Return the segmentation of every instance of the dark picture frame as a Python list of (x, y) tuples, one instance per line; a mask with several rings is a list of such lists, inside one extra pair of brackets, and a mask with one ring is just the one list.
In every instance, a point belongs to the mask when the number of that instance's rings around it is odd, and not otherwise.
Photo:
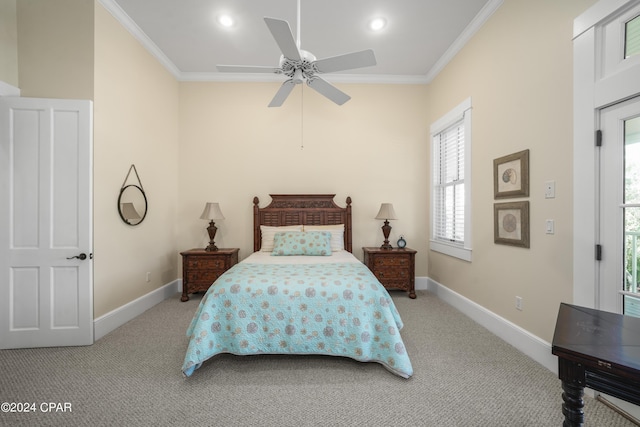
[(493, 160), (494, 178), (494, 198), (498, 199), (520, 197), (529, 197), (529, 149), (498, 158)]
[(529, 201), (520, 201), (518, 202), (494, 203), (494, 243), (499, 244), (528, 248), (530, 247)]

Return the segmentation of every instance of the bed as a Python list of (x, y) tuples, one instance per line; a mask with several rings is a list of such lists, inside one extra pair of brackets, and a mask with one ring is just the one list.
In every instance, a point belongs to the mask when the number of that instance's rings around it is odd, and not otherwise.
[(324, 355), (346, 357), (362, 362), (377, 362), (399, 377), (410, 378), (414, 372), (400, 332), (404, 324), (389, 294), (365, 265), (352, 255), (352, 226), (351, 199), (347, 197), (345, 208), (334, 203), (334, 195), (274, 195), (269, 205), (260, 209), (258, 197), (253, 199), (254, 221), (254, 252), (220, 276), (204, 295), (187, 330), (188, 344), (182, 371), (187, 378), (206, 361), (219, 354), (249, 355), (266, 354)]

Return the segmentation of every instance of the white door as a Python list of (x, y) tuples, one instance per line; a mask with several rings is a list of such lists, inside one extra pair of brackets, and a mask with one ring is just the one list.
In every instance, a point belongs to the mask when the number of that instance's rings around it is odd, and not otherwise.
[(603, 310), (640, 317), (640, 295), (638, 287), (640, 283), (640, 135), (640, 96), (601, 111), (602, 146), (600, 150), (601, 164), (600, 182), (601, 208), (600, 239), (603, 248), (599, 279), (599, 308)]
[[(600, 118), (602, 137), (602, 146), (600, 150), (600, 240), (603, 248), (598, 277), (599, 308), (603, 310), (633, 316), (640, 317), (639, 271), (640, 267), (640, 96), (602, 110)], [(603, 397), (637, 419), (640, 419), (640, 407), (602, 393)]]
[(48, 99), (0, 97), (0, 349), (15, 348), (84, 345), (93, 344), (92, 204), (92, 103), (87, 101)]

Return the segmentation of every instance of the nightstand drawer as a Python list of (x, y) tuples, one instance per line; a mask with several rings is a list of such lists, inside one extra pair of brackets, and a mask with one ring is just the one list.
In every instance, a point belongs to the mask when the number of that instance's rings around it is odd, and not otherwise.
[(214, 270), (224, 270), (226, 259), (217, 257), (216, 258), (206, 257), (193, 256), (187, 258), (186, 265), (187, 269)]
[(384, 269), (377, 268), (374, 266), (373, 270), (374, 275), (379, 278), (380, 281), (399, 280), (403, 280), (408, 281), (410, 278), (410, 272), (407, 264), (407, 268), (392, 268), (388, 267)]
[(222, 271), (210, 270), (201, 270), (197, 271), (190, 271), (186, 273), (186, 280), (190, 287), (192, 285), (197, 286), (206, 285), (208, 289), (208, 287), (213, 284), (214, 281), (224, 273)]
[(410, 257), (394, 256), (373, 256), (373, 269), (399, 266), (401, 267), (403, 266), (408, 268), (410, 264)]

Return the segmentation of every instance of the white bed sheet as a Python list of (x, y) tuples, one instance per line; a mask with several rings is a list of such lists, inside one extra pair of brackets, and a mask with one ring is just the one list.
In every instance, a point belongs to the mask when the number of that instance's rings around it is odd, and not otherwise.
[(347, 251), (335, 251), (329, 256), (272, 256), (270, 252), (256, 251), (240, 262), (246, 263), (263, 264), (312, 264), (337, 263), (360, 262), (353, 254)]

